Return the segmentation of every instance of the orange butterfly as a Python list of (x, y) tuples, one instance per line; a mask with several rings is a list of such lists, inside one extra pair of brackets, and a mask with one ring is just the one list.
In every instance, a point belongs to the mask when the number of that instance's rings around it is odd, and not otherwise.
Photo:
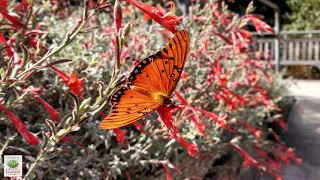
[(166, 105), (173, 108), (174, 104), (170, 97), (178, 82), (185, 64), (187, 58), (189, 47), (189, 36), (187, 31), (181, 30), (175, 34), (175, 35), (163, 49), (154, 55), (148, 57), (137, 64), (129, 76), (125, 83), (126, 85), (114, 93), (111, 99), (112, 106), (110, 114), (100, 123), (99, 127), (102, 129), (112, 129), (121, 127), (132, 123), (157, 110), (162, 105)]

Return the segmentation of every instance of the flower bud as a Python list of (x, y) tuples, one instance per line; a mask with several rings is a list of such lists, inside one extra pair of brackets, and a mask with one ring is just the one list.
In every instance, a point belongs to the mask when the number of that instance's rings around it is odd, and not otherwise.
[(91, 97), (88, 98), (83, 100), (79, 108), (80, 111), (84, 111), (85, 110), (90, 106), (91, 98)]
[(118, 33), (121, 27), (122, 19), (122, 12), (119, 0), (117, 0), (115, 1), (114, 12), (114, 19), (116, 30), (117, 34)]
[(130, 22), (128, 22), (124, 27), (122, 31), (122, 35), (125, 36), (126, 36), (130, 33), (131, 29), (131, 25), (132, 26)]

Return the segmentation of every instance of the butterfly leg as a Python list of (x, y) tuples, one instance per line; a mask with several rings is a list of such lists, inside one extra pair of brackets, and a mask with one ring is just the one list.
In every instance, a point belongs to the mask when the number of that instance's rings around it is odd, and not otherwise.
[(170, 98), (166, 98), (164, 102), (165, 105), (169, 108), (174, 109), (176, 106), (174, 101)]

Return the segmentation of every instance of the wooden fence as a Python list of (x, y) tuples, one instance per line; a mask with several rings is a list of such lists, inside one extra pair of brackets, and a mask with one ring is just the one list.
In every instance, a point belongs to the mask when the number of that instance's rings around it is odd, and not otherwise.
[[(282, 32), (278, 39), (274, 37), (267, 38), (261, 37), (256, 37), (255, 46), (259, 51), (263, 51), (265, 58), (269, 58), (275, 65), (277, 61), (276, 56), (278, 52), (279, 61), (279, 65), (310, 65), (317, 66), (320, 70), (320, 31), (291, 31), (287, 32)], [(279, 43), (279, 47), (276, 46), (277, 39)], [(304, 37), (307, 35), (308, 37)]]

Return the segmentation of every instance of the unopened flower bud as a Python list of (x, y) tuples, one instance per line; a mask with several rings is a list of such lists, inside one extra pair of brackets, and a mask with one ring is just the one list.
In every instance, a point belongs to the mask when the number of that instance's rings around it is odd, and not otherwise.
[(85, 110), (89, 107), (91, 101), (91, 97), (88, 98), (83, 100), (79, 108), (80, 111), (84, 111)]
[(119, 0), (117, 0), (115, 1), (114, 12), (114, 19), (116, 30), (117, 34), (118, 33), (121, 27), (122, 19), (122, 12)]
[(132, 26), (130, 22), (128, 22), (124, 27), (122, 31), (123, 36), (127, 36), (130, 32), (131, 30), (131, 26)]

